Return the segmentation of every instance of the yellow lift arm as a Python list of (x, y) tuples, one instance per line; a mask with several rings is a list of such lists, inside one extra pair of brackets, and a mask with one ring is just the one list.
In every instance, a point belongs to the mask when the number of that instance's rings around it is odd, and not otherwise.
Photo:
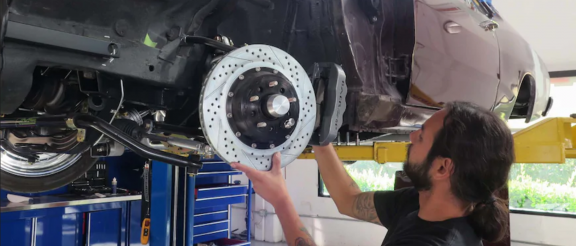
[[(549, 118), (537, 123), (514, 134), (515, 145), (516, 163), (557, 163), (564, 164), (566, 158), (576, 158), (576, 119), (572, 118)], [(335, 150), (342, 161), (373, 160), (379, 163), (396, 162), (404, 162), (406, 155), (406, 146), (409, 142), (376, 142), (369, 146), (356, 145), (352, 146), (334, 146)], [(310, 148), (304, 151), (299, 157), (299, 159), (314, 159), (315, 157)]]

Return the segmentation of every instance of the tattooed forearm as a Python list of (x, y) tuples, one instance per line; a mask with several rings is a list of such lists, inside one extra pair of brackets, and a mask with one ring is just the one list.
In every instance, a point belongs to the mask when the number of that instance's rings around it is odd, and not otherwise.
[(310, 246), (317, 245), (314, 242), (309, 239), (305, 239), (301, 237), (298, 237), (295, 241), (295, 246)]
[(351, 181), (351, 182), (349, 186), (349, 187), (354, 188), (359, 190), (360, 189), (356, 182), (355, 181)]
[(295, 239), (294, 245), (297, 246), (316, 246), (315, 242), (313, 241), (311, 236), (308, 232), (305, 227), (300, 227), (299, 230), (306, 233), (307, 236), (305, 237), (299, 237)]
[(352, 209), (353, 217), (362, 220), (380, 225), (381, 225), (374, 206), (374, 192), (363, 192), (355, 197)]

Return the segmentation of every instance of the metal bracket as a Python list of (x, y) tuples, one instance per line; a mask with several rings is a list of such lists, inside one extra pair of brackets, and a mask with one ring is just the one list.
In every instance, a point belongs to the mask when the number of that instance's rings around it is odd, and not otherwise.
[(385, 75), (391, 78), (393, 78), (390, 80), (394, 82), (396, 81), (392, 79), (396, 79), (402, 80), (408, 78), (408, 77), (410, 73), (410, 57), (407, 55), (402, 55), (399, 57), (385, 57), (385, 61), (387, 65), (387, 69)]
[(9, 21), (8, 21), (5, 38), (10, 39), (19, 40), (62, 48), (77, 51), (108, 57), (120, 58), (120, 45), (112, 42), (87, 37), (48, 29), (40, 27)]
[(576, 158), (576, 119), (570, 118), (552, 118), (546, 119), (515, 133), (514, 135), (516, 162), (519, 163), (565, 163), (565, 158)]

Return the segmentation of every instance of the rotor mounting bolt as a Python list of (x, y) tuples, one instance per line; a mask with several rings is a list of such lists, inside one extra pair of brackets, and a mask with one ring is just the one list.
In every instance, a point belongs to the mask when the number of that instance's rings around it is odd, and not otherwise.
[(276, 74), (279, 72), (277, 70), (273, 70), (273, 73)]
[(261, 69), (260, 67), (256, 67), (255, 69), (258, 73), (259, 71), (260, 73)]
[(297, 100), (297, 98), (293, 97), (291, 98), (289, 98), (289, 102), (296, 102)]
[(256, 142), (255, 144), (254, 142), (251, 146), (252, 148), (256, 148), (257, 146)]
[(244, 78), (244, 75), (239, 75), (238, 79), (241, 80), (245, 79)]
[(278, 81), (271, 81), (273, 82), (269, 82), (269, 87), (274, 87), (278, 85)]
[(275, 148), (275, 146), (276, 145), (272, 144), (270, 146), (271, 150), (273, 148)]
[(236, 132), (235, 135), (236, 137), (240, 137), (241, 135), (241, 133), (240, 132)]
[(290, 135), (286, 135), (285, 138), (288, 139), (291, 137)]
[(227, 118), (232, 118), (232, 114), (230, 113), (228, 113), (227, 116)]
[(233, 92), (229, 92), (228, 95), (229, 97), (233, 97), (234, 95), (234, 93)]
[(262, 128), (267, 126), (267, 123), (265, 122), (259, 122), (257, 125), (257, 127)]
[(250, 98), (250, 102), (258, 101), (259, 100), (259, 96), (253, 96)]
[(288, 129), (289, 129), (293, 126), (295, 125), (295, 120), (293, 118), (289, 118), (291, 119), (286, 120), (284, 124), (284, 127)]

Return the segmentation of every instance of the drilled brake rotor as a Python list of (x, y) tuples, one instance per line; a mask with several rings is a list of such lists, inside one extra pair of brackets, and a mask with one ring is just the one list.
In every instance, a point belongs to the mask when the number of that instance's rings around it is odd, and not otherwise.
[(232, 51), (216, 64), (206, 77), (200, 101), (200, 121), (207, 140), (223, 160), (229, 162), (238, 162), (262, 170), (270, 169), (272, 155), (276, 152), (282, 152), (282, 166), (287, 165), (297, 158), (307, 145), (312, 135), (316, 118), (316, 103), (312, 85), (304, 69), (295, 59), (285, 52), (272, 46), (262, 45), (250, 45)]

